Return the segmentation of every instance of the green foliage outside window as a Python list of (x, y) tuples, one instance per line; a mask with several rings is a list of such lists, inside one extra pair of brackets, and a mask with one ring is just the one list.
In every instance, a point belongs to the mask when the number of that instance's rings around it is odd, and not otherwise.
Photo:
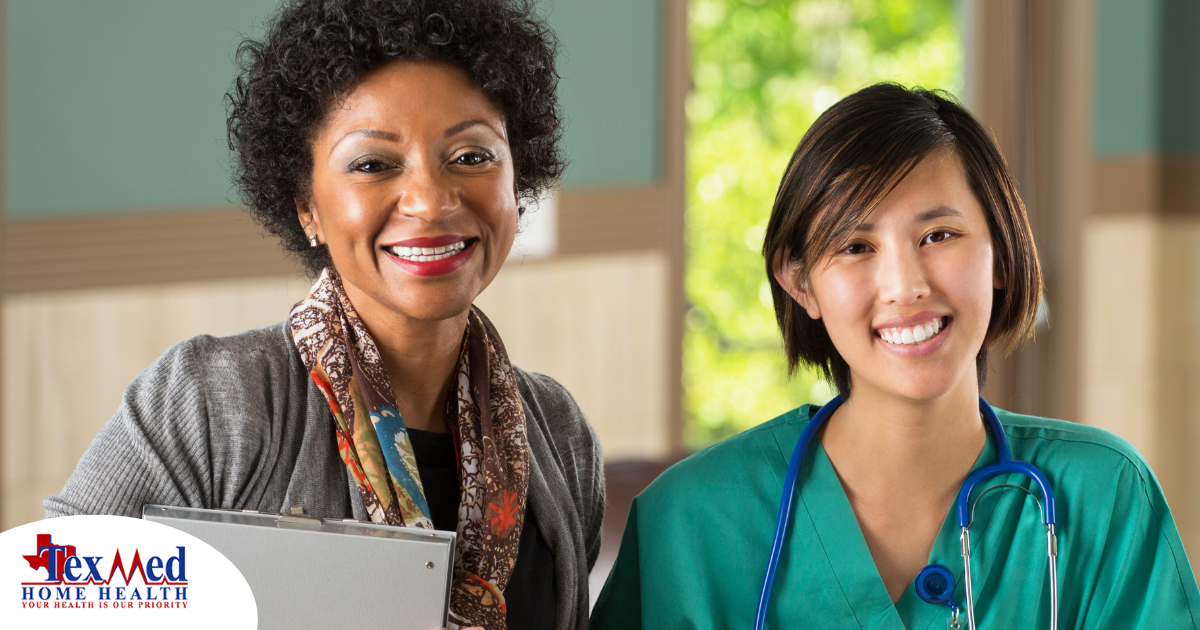
[(684, 348), (687, 424), (685, 442), (697, 449), (763, 422), (807, 402), (822, 403), (831, 396), (830, 389), (813, 371), (803, 369), (789, 382), (761, 254), (765, 226), (780, 177), (795, 146), (816, 116), (843, 96), (872, 83), (885, 80), (957, 92), (961, 86), (962, 52), (952, 0), (692, 0), (689, 10), (693, 90), (687, 101), (688, 125), (687, 294), (692, 307), (688, 312)]

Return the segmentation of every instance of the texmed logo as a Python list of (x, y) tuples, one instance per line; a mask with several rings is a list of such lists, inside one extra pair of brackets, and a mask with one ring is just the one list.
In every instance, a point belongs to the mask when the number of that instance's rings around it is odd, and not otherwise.
[(53, 543), (51, 534), (38, 533), (36, 537), (36, 553), (22, 556), (32, 570), (43, 572), (44, 579), (22, 582), (22, 605), (27, 608), (89, 608), (94, 607), (187, 608), (186, 546), (176, 546), (174, 555), (147, 555), (145, 562), (140, 549), (135, 548), (130, 562), (124, 561), (118, 548), (110, 556), (78, 554), (75, 545)]
[(211, 546), (189, 534), (158, 523), (126, 517), (81, 515), (38, 521), (0, 533), (0, 627), (76, 630), (83, 628), (159, 629), (220, 628), (224, 630), (251, 630), (257, 627), (257, 610), (250, 587), (234, 565)]

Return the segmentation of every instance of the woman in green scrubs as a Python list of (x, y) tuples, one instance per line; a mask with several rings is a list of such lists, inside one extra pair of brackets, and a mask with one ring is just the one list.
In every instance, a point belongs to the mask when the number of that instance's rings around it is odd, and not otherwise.
[[(1007, 351), (1031, 334), (1042, 285), (1036, 251), (1017, 185), (989, 135), (963, 108), (938, 94), (883, 83), (851, 95), (822, 114), (802, 140), (784, 175), (768, 226), (763, 252), (791, 370), (802, 363), (822, 369), (844, 399), (804, 457), (767, 620), (767, 628), (939, 629), (949, 627), (951, 609), (918, 598), (912, 581), (925, 565), (948, 566), (958, 583), (953, 598), (961, 607), (965, 598), (955, 498), (968, 473), (997, 460), (994, 438), (986, 429), (977, 404), (990, 350)], [(808, 404), (688, 458), (670, 469), (634, 500), (616, 563), (593, 611), (593, 630), (750, 628), (755, 617), (790, 455), (816, 408)], [(1139, 453), (1122, 439), (1094, 427), (997, 411), (1015, 459), (1031, 463), (1046, 474), (1057, 500), (1059, 629), (1195, 628), (1200, 626), (1200, 594), (1161, 488)], [(974, 492), (971, 532), (974, 605), (977, 628), (1044, 628), (1051, 622), (1046, 530), (1041, 524), (1040, 494), (1026, 476), (1011, 474), (986, 479)]]

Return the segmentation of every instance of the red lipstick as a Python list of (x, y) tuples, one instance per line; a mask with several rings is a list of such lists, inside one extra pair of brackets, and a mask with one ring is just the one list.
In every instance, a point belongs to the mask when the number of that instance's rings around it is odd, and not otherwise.
[[(478, 238), (468, 238), (458, 235), (447, 235), (435, 237), (421, 237), (388, 244), (383, 247), (383, 251), (392, 262), (403, 271), (416, 276), (431, 277), (446, 275), (462, 267), (470, 259), (478, 242)], [(455, 244), (460, 242), (465, 242), (465, 247), (453, 255), (435, 260), (418, 260), (395, 254), (391, 248), (432, 248)], [(427, 256), (436, 254), (423, 254)]]

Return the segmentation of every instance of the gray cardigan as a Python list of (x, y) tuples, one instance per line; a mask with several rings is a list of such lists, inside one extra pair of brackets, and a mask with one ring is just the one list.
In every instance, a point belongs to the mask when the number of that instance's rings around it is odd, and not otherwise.
[[(365, 519), (367, 512), (335, 448), (333, 418), (324, 396), (312, 382), (284, 323), (223, 338), (198, 336), (170, 348), (128, 386), (119, 410), (94, 439), (60, 494), (44, 501), (47, 517), (81, 514), (115, 514), (139, 518), (143, 504), (153, 504), (282, 512), (297, 503), (316, 516)], [(594, 432), (568, 392), (551, 378), (514, 369), (525, 409), (530, 456), (529, 502), (539, 528), (555, 556), (556, 630), (585, 629), (588, 622), (588, 574), (598, 555), (605, 504), (604, 477), (600, 447)]]

